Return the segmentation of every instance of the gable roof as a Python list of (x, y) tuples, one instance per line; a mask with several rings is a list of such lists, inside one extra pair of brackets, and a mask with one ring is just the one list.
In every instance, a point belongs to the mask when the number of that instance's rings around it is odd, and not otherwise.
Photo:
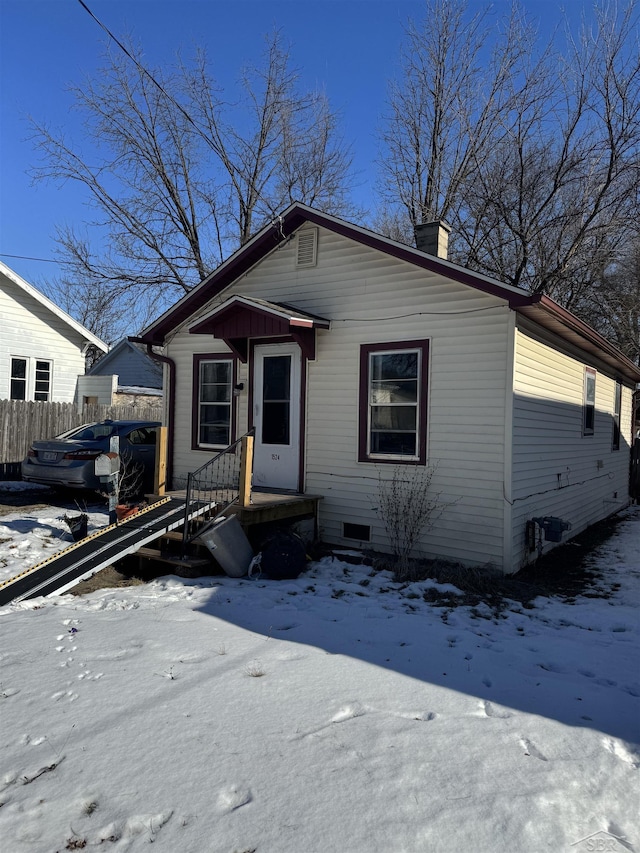
[(253, 297), (235, 295), (214, 309), (205, 319), (188, 329), (191, 334), (208, 334), (221, 339), (235, 352), (242, 361), (246, 361), (248, 353), (248, 337), (268, 336), (290, 334), (308, 358), (315, 359), (315, 328), (330, 329), (330, 321), (313, 314), (305, 312), (287, 304), (271, 302)]
[[(129, 377), (137, 376), (137, 387), (162, 388), (162, 367), (147, 354), (146, 350), (127, 338), (123, 338), (107, 353), (98, 359), (87, 372), (87, 375), (107, 375), (111, 373), (121, 373), (124, 363), (125, 371)], [(129, 385), (136, 384), (130, 381)]]
[(35, 287), (29, 283), (0, 260), (0, 281), (2, 275), (18, 288), (39, 303), (88, 343), (105, 353), (109, 350), (109, 346), (78, 322)]
[(263, 228), (191, 291), (143, 331), (139, 340), (149, 344), (163, 345), (167, 335), (277, 248), (305, 223), (312, 223), (393, 257), (505, 300), (511, 309), (532, 320), (573, 345), (603, 360), (624, 377), (635, 383), (640, 382), (640, 368), (597, 332), (546, 295), (532, 294), (523, 289), (509, 285), (381, 235), (362, 227), (296, 202)]

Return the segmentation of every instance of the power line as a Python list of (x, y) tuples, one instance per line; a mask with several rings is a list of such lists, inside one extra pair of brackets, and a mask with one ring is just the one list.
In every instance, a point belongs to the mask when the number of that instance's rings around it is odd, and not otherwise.
[(35, 257), (12, 254), (0, 252), (0, 256), (9, 258), (25, 260), (43, 262), (53, 263), (60, 264), (61, 262), (54, 259), (47, 259)]
[(135, 65), (141, 73), (147, 77), (158, 89), (180, 112), (212, 149), (217, 153), (216, 147), (212, 141), (198, 126), (191, 116), (139, 61), (135, 57), (127, 48), (89, 8), (83, 0), (77, 0), (80, 4), (91, 17), (116, 44)]

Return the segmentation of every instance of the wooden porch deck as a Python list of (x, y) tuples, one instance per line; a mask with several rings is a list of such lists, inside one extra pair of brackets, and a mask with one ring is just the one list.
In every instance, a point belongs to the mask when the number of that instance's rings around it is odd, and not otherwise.
[[(323, 497), (319, 495), (284, 492), (268, 492), (252, 490), (249, 504), (245, 506), (235, 503), (230, 505), (224, 512), (236, 515), (245, 530), (258, 524), (310, 518), (314, 518), (314, 528), (317, 535), (318, 506)], [(167, 491), (165, 496), (186, 499), (186, 490)], [(225, 504), (228, 498), (226, 493), (222, 492), (220, 496), (220, 502)], [(215, 501), (216, 492), (210, 493), (211, 500)]]

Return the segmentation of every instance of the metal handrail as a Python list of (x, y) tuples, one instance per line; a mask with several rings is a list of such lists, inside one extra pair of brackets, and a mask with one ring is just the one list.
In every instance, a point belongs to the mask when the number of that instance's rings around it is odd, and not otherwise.
[(196, 538), (202, 530), (203, 522), (211, 521), (223, 513), (229, 506), (238, 501), (240, 494), (240, 479), (242, 459), (240, 449), (243, 441), (246, 437), (255, 434), (254, 428), (206, 462), (195, 471), (188, 473), (185, 503), (182, 549), (184, 555), (188, 544)]

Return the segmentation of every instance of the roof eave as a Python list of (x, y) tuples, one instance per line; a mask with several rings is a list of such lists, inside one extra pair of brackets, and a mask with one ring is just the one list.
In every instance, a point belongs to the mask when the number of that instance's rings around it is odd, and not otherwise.
[(4, 263), (0, 261), (0, 271), (10, 281), (38, 302), (69, 327), (86, 342), (94, 346), (105, 353), (109, 352), (109, 346), (53, 302), (34, 286), (29, 283)]
[(590, 326), (546, 295), (534, 294), (523, 304), (516, 308), (516, 312), (548, 329), (568, 342), (577, 346), (608, 364), (620, 375), (634, 383), (640, 383), (640, 368), (606, 339)]
[(520, 289), (499, 282), (439, 258), (425, 254), (417, 249), (298, 203), (294, 203), (280, 216), (267, 225), (191, 291), (143, 332), (140, 337), (146, 343), (162, 345), (167, 335), (191, 316), (289, 238), (305, 222), (315, 224), (436, 274), (442, 275), (508, 301), (512, 308), (529, 298), (528, 294)]
[(299, 203), (294, 203), (281, 215), (266, 226), (179, 302), (142, 333), (141, 341), (162, 346), (167, 335), (285, 241), (305, 222), (313, 223), (430, 272), (440, 275), (505, 300), (510, 308), (552, 330), (561, 337), (609, 363), (618, 373), (631, 381), (640, 382), (640, 369), (596, 331), (545, 295), (529, 293), (423, 252)]

